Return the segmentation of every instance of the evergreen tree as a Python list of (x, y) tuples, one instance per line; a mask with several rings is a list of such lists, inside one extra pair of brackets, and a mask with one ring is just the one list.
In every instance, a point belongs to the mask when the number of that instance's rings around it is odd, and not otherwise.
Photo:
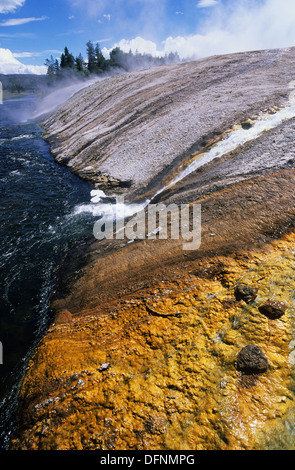
[(80, 53), (78, 57), (76, 57), (75, 61), (75, 65), (78, 72), (81, 73), (85, 73), (85, 66), (83, 57), (81, 53)]
[(51, 59), (47, 59), (45, 60), (45, 64), (47, 67), (47, 75), (50, 76), (54, 75), (54, 60), (52, 54), (50, 58)]
[(53, 56), (51, 55), (50, 59), (46, 59), (45, 62), (46, 67), (47, 65), (47, 74), (51, 79), (59, 73), (59, 64), (57, 59), (54, 60)]
[(119, 47), (115, 47), (110, 53), (110, 65), (113, 67), (122, 67), (123, 69), (124, 63), (124, 54)]
[(166, 55), (165, 58), (165, 62), (169, 64), (172, 64), (180, 62), (180, 58), (177, 52), (170, 52), (167, 57), (167, 53)]
[(130, 49), (128, 53), (123, 52), (119, 47), (114, 48), (110, 53), (110, 60), (105, 58), (100, 48), (99, 44), (94, 45), (90, 40), (86, 43), (87, 51), (87, 63), (85, 63), (81, 53), (75, 58), (69, 51), (68, 47), (65, 47), (60, 59), (60, 63), (51, 55), (50, 59), (46, 59), (45, 64), (47, 67), (47, 74), (51, 83), (54, 79), (66, 77), (68, 78), (77, 74), (80, 76), (91, 74), (99, 74), (114, 68), (118, 68), (127, 71), (143, 68), (151, 67), (180, 62), (178, 52), (170, 53), (164, 57), (154, 57), (150, 54), (143, 54), (136, 51), (135, 55)]
[(103, 72), (106, 68), (106, 60), (101, 51), (99, 44), (96, 44), (95, 51), (95, 71), (98, 72)]
[(95, 54), (95, 50), (92, 42), (90, 41), (88, 41), (86, 45), (87, 47), (88, 64), (87, 67), (89, 72), (91, 73), (95, 72), (96, 64)]
[(66, 67), (66, 58), (64, 53), (62, 53), (60, 63), (60, 67), (61, 69), (65, 69)]
[(73, 69), (75, 66), (75, 61), (74, 57), (69, 51), (67, 47), (65, 47), (64, 52), (61, 57), (61, 68), (68, 68)]

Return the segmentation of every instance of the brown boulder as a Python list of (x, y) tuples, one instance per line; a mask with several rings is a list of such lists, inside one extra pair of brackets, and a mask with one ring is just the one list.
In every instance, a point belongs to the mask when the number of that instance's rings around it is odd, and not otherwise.
[(235, 289), (234, 294), (237, 301), (242, 300), (246, 302), (246, 303), (250, 303), (252, 301), (257, 297), (258, 289), (244, 284), (239, 284)]
[(250, 344), (241, 350), (237, 357), (236, 364), (236, 369), (246, 374), (258, 374), (266, 371), (268, 367), (268, 360), (261, 348), (256, 345)]
[(263, 304), (259, 307), (259, 311), (270, 319), (277, 319), (283, 316), (287, 308), (287, 306), (284, 302), (272, 299), (269, 299)]
[(55, 323), (58, 324), (64, 323), (68, 323), (72, 322), (72, 314), (67, 310), (62, 310), (56, 315), (55, 319)]

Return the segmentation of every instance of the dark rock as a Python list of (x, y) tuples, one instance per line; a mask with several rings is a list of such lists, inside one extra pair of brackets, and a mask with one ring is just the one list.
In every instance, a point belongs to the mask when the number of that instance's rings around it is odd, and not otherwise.
[(238, 355), (235, 366), (237, 370), (242, 372), (246, 374), (258, 374), (266, 371), (268, 367), (268, 359), (260, 348), (256, 345), (250, 344), (243, 348)]
[(258, 289), (244, 284), (239, 284), (235, 289), (234, 293), (236, 300), (242, 300), (246, 302), (246, 303), (250, 303), (252, 301), (257, 297)]
[(269, 299), (263, 304), (259, 307), (259, 311), (270, 319), (277, 319), (283, 316), (287, 308), (287, 305), (283, 302), (277, 300)]
[(249, 121), (245, 121), (241, 123), (242, 128), (245, 130), (249, 130), (252, 126), (253, 124)]

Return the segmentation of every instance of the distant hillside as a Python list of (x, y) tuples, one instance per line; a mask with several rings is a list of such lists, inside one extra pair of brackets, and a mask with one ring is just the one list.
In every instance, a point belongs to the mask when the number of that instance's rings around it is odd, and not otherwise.
[(12, 74), (8, 75), (0, 74), (0, 80), (2, 84), (3, 88), (3, 95), (4, 99), (13, 95), (17, 95), (25, 93), (38, 93), (42, 91), (47, 85), (47, 79), (46, 75), (20, 74)]

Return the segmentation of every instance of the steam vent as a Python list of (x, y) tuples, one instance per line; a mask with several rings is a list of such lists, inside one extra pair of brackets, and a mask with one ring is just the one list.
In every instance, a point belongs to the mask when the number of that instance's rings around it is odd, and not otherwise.
[[(294, 449), (295, 403), (294, 397), (295, 349), (294, 323), (295, 259), (295, 48), (219, 56), (119, 75), (100, 80), (77, 93), (41, 122), (55, 160), (93, 185), (94, 195), (102, 191), (106, 198), (124, 197), (125, 204), (143, 202), (146, 210), (149, 203), (201, 205), (201, 245), (185, 250), (181, 238), (110, 239), (91, 239), (66, 259), (59, 273), (59, 285), (51, 304), (55, 318), (30, 361), (20, 390), (18, 424), (10, 445), (10, 449), (33, 450), (231, 450)], [(105, 199), (94, 198), (88, 209), (94, 211)]]

